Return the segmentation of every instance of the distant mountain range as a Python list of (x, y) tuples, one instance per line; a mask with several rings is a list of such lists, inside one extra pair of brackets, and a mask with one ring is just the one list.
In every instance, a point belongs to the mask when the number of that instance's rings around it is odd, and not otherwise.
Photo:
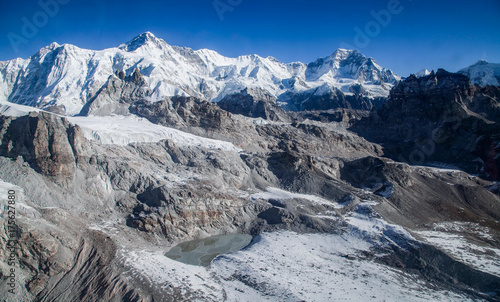
[(121, 74), (125, 77), (130, 76), (137, 69), (144, 78), (145, 98), (152, 101), (158, 100), (165, 96), (193, 96), (212, 101), (218, 101), (229, 95), (242, 92), (245, 88), (256, 88), (270, 95), (283, 106), (290, 105), (295, 95), (302, 95), (298, 102), (313, 96), (335, 94), (349, 95), (360, 94), (369, 98), (386, 97), (393, 85), (401, 79), (391, 71), (378, 65), (372, 58), (368, 58), (357, 51), (339, 49), (329, 56), (308, 64), (299, 62), (283, 63), (272, 57), (263, 58), (257, 55), (247, 55), (234, 58), (225, 57), (212, 50), (205, 49), (197, 50), (169, 45), (163, 40), (156, 37), (149, 31), (118, 47), (98, 51), (82, 49), (68, 44), (60, 45), (54, 43), (42, 49), (30, 58), (0, 62), (0, 100), (42, 108), (56, 107), (67, 115), (78, 115), (86, 103), (93, 99), (113, 76)]
[[(234, 58), (225, 57), (214, 51), (206, 49), (197, 50), (170, 45), (146, 31), (128, 42), (117, 47), (98, 51), (82, 49), (74, 45), (53, 43), (41, 49), (28, 59), (17, 59), (0, 62), (0, 100), (44, 109), (68, 115), (84, 115), (96, 113), (103, 108), (102, 114), (112, 113), (117, 98), (130, 96), (155, 102), (169, 96), (191, 96), (215, 102), (229, 98), (233, 102), (232, 96), (251, 95), (253, 99), (264, 100), (288, 110), (332, 109), (340, 107), (366, 110), (381, 106), (394, 86), (401, 78), (393, 72), (377, 64), (374, 59), (367, 57), (355, 50), (338, 49), (331, 55), (306, 64), (300, 62), (284, 63), (272, 57), (263, 58), (257, 55), (247, 55)], [(478, 85), (499, 85), (500, 65), (481, 61), (476, 64), (460, 71)], [(134, 85), (110, 97), (109, 93), (125, 88), (115, 80), (133, 77), (137, 80)], [(423, 76), (430, 74), (426, 69), (417, 74)]]

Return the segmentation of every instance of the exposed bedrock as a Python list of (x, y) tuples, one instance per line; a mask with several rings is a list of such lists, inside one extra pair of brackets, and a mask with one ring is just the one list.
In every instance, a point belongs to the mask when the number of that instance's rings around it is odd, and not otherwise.
[(386, 154), (396, 160), (416, 164), (423, 164), (438, 162), (455, 165), (468, 172), (493, 180), (499, 180), (500, 163), (497, 155), (500, 151), (500, 100), (500, 88), (493, 86), (480, 87), (471, 84), (468, 78), (460, 74), (449, 73), (441, 69), (435, 73), (419, 78), (411, 76), (393, 88), (388, 101), (379, 110), (373, 110), (371, 115), (350, 128), (370, 140), (382, 144)]

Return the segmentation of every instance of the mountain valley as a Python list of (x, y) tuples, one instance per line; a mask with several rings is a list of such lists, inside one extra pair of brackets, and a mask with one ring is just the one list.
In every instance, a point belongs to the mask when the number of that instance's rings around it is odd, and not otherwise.
[[(54, 43), (29, 58), (0, 62), (0, 271), (0, 297), (6, 301), (322, 301), (349, 299), (386, 301), (500, 301), (500, 128), (500, 86), (492, 82), (491, 73), (482, 73), (473, 68), (455, 73), (440, 70), (402, 78), (356, 51), (341, 49), (312, 63), (284, 63), (255, 55), (228, 58), (208, 49), (196, 50), (171, 45), (147, 32), (116, 48), (95, 51)], [(165, 254), (177, 244), (226, 234), (249, 234), (253, 239), (245, 249), (214, 257), (209, 266), (195, 266), (169, 259)], [(10, 192), (15, 192), (15, 232), (10, 232), (9, 204)], [(14, 284), (9, 279), (9, 256), (16, 259)], [(17, 240), (16, 248), (8, 249), (12, 233)]]

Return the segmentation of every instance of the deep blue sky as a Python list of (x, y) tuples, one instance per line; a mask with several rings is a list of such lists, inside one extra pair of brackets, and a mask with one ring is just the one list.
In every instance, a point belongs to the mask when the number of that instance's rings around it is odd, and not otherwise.
[[(291, 0), (286, 1), (258, 0), (164, 0), (160, 1), (92, 0), (40, 0), (44, 2), (58, 1), (69, 3), (59, 5), (58, 13), (44, 21), (41, 7), (37, 1), (11, 1), (0, 0), (0, 60), (7, 60), (19, 57), (26, 58), (52, 42), (75, 44), (81, 48), (100, 49), (117, 46), (144, 31), (150, 31), (170, 44), (190, 47), (195, 49), (208, 48), (227, 56), (235, 56), (254, 53), (264, 56), (273, 56), (284, 62), (301, 61), (306, 63), (328, 55), (340, 47), (352, 47), (373, 58), (381, 65), (391, 69), (400, 75), (406, 76), (423, 68), (434, 69), (442, 67), (453, 72), (474, 63), (479, 59), (500, 63), (500, 0), (453, 1), (401, 0), (386, 26), (373, 27), (376, 20), (371, 11), (379, 12), (398, 0), (307, 1)], [(14, 34), (23, 38), (23, 17), (32, 21), (35, 16), (39, 16), (37, 32), (17, 45), (17, 52), (9, 39)], [(226, 4), (233, 3), (232, 11), (225, 11), (222, 20), (213, 4), (217, 2)], [(366, 34), (371, 33), (370, 42), (359, 39), (356, 44), (356, 27)]]

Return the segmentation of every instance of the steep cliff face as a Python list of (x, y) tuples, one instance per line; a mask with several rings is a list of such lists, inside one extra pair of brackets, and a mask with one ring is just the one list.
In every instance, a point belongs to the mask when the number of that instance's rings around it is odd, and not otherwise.
[[(109, 301), (146, 301), (137, 289), (132, 287), (127, 280), (121, 277), (116, 268), (116, 245), (111, 238), (98, 231), (90, 231), (81, 238), (79, 244), (66, 262), (60, 263), (61, 259), (55, 255), (45, 258), (43, 252), (33, 251), (33, 259), (38, 258), (49, 271), (41, 273), (37, 267), (33, 267), (31, 272), (36, 275), (29, 281), (28, 286), (36, 301), (79, 301), (83, 300), (88, 301), (104, 300)], [(51, 247), (58, 250), (60, 246), (55, 245)], [(65, 265), (59, 270), (56, 265)], [(24, 248), (31, 249), (27, 243)]]
[(127, 114), (129, 105), (136, 101), (143, 100), (149, 96), (152, 92), (146, 85), (146, 81), (138, 69), (135, 69), (133, 73), (129, 76), (125, 76), (125, 72), (117, 70), (115, 74), (110, 76), (104, 85), (97, 91), (90, 96), (87, 102), (80, 111), (79, 115), (85, 116), (90, 115), (104, 116), (112, 114)]
[(368, 97), (363, 91), (362, 85), (353, 85), (350, 89), (351, 94), (346, 94), (337, 88), (321, 87), (293, 94), (282, 94), (278, 100), (279, 103), (286, 103), (285, 109), (293, 111), (314, 110), (327, 110), (340, 108), (360, 110), (370, 110), (373, 108), (379, 108), (386, 101), (387, 97)]
[(288, 121), (291, 119), (284, 110), (277, 105), (275, 98), (264, 90), (258, 89), (250, 89), (246, 88), (239, 93), (232, 94), (224, 97), (224, 98), (216, 104), (226, 111), (236, 114), (240, 114), (248, 117), (261, 118), (272, 121)]
[(17, 118), (1, 116), (0, 120), (2, 127), (0, 131), (0, 136), (1, 144), (0, 151), (2, 156), (13, 158), (20, 156), (36, 170), (42, 174), (51, 177), (55, 182), (67, 185), (72, 182), (76, 168), (77, 161), (75, 155), (75, 150), (82, 142), (82, 134), (77, 126), (70, 125), (68, 121), (63, 118), (47, 113), (36, 113), (34, 112), (29, 115)]
[(371, 115), (353, 128), (372, 140), (383, 144), (388, 155), (402, 161), (418, 164), (427, 163), (435, 161), (456, 165), (472, 173), (477, 173), (492, 179), (499, 179), (499, 167), (498, 156), (500, 139), (499, 135), (500, 131), (500, 88), (493, 86), (481, 87), (472, 85), (467, 77), (460, 74), (449, 73), (439, 69), (437, 73), (418, 78), (412, 76), (394, 88), (388, 101), (378, 110), (372, 111)]

